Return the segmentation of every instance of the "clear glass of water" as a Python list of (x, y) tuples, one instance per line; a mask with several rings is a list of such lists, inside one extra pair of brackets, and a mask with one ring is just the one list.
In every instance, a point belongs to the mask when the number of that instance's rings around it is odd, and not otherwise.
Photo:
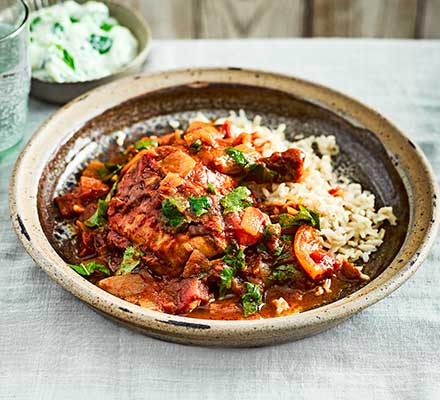
[(29, 90), (30, 90), (30, 66), (28, 50), (28, 23), (29, 9), (23, 0), (0, 0), (0, 154), (12, 147), (22, 139), (24, 127), (26, 120)]

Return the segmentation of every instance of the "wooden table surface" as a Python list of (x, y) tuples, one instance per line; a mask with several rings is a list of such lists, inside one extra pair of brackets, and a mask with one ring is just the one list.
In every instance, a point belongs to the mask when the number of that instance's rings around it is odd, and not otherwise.
[[(11, 228), (7, 207), (7, 186), (15, 155), (0, 161), (0, 399), (247, 399), (431, 399), (438, 399), (440, 391), (440, 243), (436, 243), (425, 263), (412, 279), (386, 299), (358, 314), (338, 327), (317, 336), (284, 345), (253, 349), (215, 349), (176, 345), (149, 338), (115, 323), (96, 313), (53, 282), (32, 261), (22, 248)], [(340, 90), (363, 101), (388, 117), (424, 150), (438, 176), (440, 172), (440, 41), (427, 41), (286, 39), (282, 40), (186, 41), (156, 41), (147, 67), (148, 71), (190, 66), (238, 66), (273, 70), (313, 80)], [(31, 99), (26, 137), (57, 108)]]

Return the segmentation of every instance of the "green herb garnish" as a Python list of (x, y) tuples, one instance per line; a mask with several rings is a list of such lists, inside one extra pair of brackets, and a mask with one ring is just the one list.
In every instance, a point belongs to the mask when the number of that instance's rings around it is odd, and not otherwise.
[(286, 234), (282, 234), (284, 235), (281, 235), (280, 239), (285, 242), (292, 242), (293, 240), (293, 235)]
[(235, 270), (244, 270), (246, 266), (245, 260), (245, 256), (243, 250), (233, 246), (228, 246), (225, 250), (225, 254), (222, 259), (224, 262)]
[(244, 317), (248, 317), (250, 315), (254, 314), (259, 311), (260, 307), (262, 304), (262, 296), (260, 288), (258, 285), (250, 283), (251, 282), (246, 282), (247, 291), (242, 297), (242, 301), (243, 311)]
[(89, 37), (89, 42), (93, 48), (99, 52), (100, 54), (104, 54), (108, 52), (111, 48), (113, 43), (113, 39), (109, 37), (95, 34), (91, 34), (90, 39)]
[(290, 280), (293, 280), (300, 273), (297, 269), (294, 264), (283, 264), (285, 265), (280, 265), (275, 268), (269, 277), (270, 280), (275, 281), (282, 282)]
[(299, 208), (299, 212), (293, 216), (289, 214), (280, 214), (278, 217), (278, 221), (282, 227), (287, 227), (295, 225), (301, 225), (306, 224), (315, 227), (319, 230), (320, 228), (320, 215), (317, 211), (310, 210), (305, 207), (300, 205)]
[(223, 299), (225, 296), (226, 292), (230, 289), (232, 285), (232, 281), (234, 274), (234, 269), (230, 267), (226, 266), (220, 271), (220, 280), (219, 295), (219, 299)]
[(264, 231), (264, 238), (267, 239), (278, 238), (281, 234), (281, 226), (278, 224), (270, 224), (268, 225), (267, 225)]
[(236, 272), (244, 270), (246, 266), (245, 259), (245, 255), (243, 250), (236, 246), (230, 245), (225, 250), (225, 254), (222, 258), (222, 260), (226, 265), (220, 273), (220, 277), (219, 298), (223, 299), (228, 289), (230, 289), (232, 284), (232, 279)]
[(104, 201), (108, 203), (109, 203), (111, 199), (114, 195), (116, 192), (119, 181), (115, 181), (107, 195)]
[(52, 32), (55, 34), (64, 32), (64, 27), (59, 22), (55, 22), (52, 28)]
[(183, 200), (175, 197), (170, 197), (162, 201), (162, 211), (164, 215), (167, 219), (170, 226), (176, 227), (182, 224), (184, 220), (183, 212), (186, 208), (186, 205)]
[(200, 151), (202, 148), (202, 141), (200, 139), (196, 139), (189, 147), (189, 149), (192, 153), (196, 153)]
[(105, 22), (101, 24), (100, 29), (107, 32), (111, 30), (114, 26), (114, 25), (107, 22)]
[(273, 253), (273, 255), (278, 257), (279, 256), (281, 255), (284, 249), (284, 245), (282, 245), (277, 248), (276, 249)]
[(191, 211), (198, 217), (199, 217), (208, 211), (212, 206), (212, 201), (209, 197), (205, 196), (206, 197), (192, 197), (188, 198)]
[(233, 212), (239, 212), (244, 208), (249, 206), (252, 204), (252, 200), (251, 196), (252, 192), (245, 186), (239, 186), (223, 197), (220, 201), (221, 204), (224, 208), (224, 215)]
[(40, 16), (35, 17), (32, 21), (31, 21), (29, 26), (30, 30), (30, 32), (33, 32), (36, 25), (42, 21), (42, 17)]
[(267, 247), (264, 243), (261, 242), (256, 245), (257, 250), (261, 253), (268, 253), (269, 251)]
[(134, 144), (135, 149), (140, 150), (145, 149), (149, 149), (153, 147), (157, 147), (158, 146), (158, 142), (154, 140), (140, 140), (135, 143)]
[(58, 50), (62, 51), (63, 55), (63, 60), (71, 69), (75, 70), (75, 63), (73, 57), (69, 54), (67, 50), (62, 47), (61, 45), (57, 44), (55, 46)]
[(251, 163), (246, 166), (247, 172), (246, 178), (250, 178), (250, 180), (254, 180), (255, 182), (260, 183), (273, 182), (277, 174), (276, 172), (270, 169), (264, 165), (255, 163)]
[(91, 217), (84, 221), (84, 223), (87, 227), (92, 228), (104, 226), (107, 222), (106, 218), (107, 214), (108, 205), (108, 201), (103, 200), (99, 199), (98, 201), (97, 208), (95, 212)]
[(258, 183), (273, 182), (273, 181), (277, 174), (275, 171), (271, 170), (263, 164), (259, 164), (249, 161), (246, 157), (243, 151), (237, 149), (232, 147), (228, 147), (225, 151), (237, 164), (245, 169), (245, 179), (252, 180)]
[(225, 149), (226, 154), (227, 154), (240, 166), (245, 167), (248, 163), (248, 161), (245, 156), (243, 152), (235, 148), (231, 147)]
[(77, 18), (73, 16), (70, 16), (69, 18), (72, 24), (73, 23), (78, 23), (80, 20)]
[(105, 163), (105, 165), (97, 170), (97, 172), (102, 181), (106, 182), (110, 180), (123, 168), (123, 164), (122, 164)]
[(89, 276), (96, 271), (100, 271), (107, 275), (111, 275), (111, 271), (104, 265), (99, 263), (93, 262), (89, 262), (91, 263), (82, 263), (78, 265), (71, 264), (67, 264), (70, 268), (74, 269), (77, 273), (83, 276)]
[(210, 183), (208, 183), (207, 186), (207, 192), (210, 194), (216, 195), (218, 193), (216, 188), (215, 187), (215, 186)]
[(118, 268), (115, 273), (115, 275), (123, 275), (131, 272), (140, 264), (143, 253), (137, 248), (133, 246), (128, 246), (125, 250), (120, 264)]

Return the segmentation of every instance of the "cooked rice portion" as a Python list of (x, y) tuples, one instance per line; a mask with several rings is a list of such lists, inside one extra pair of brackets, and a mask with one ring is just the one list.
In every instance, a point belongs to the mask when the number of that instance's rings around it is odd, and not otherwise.
[[(332, 163), (332, 156), (338, 154), (339, 149), (334, 136), (312, 136), (300, 139), (293, 142), (286, 140), (285, 133), (286, 126), (281, 123), (275, 131), (261, 125), (261, 116), (255, 116), (253, 120), (248, 119), (244, 111), (240, 110), (238, 116), (234, 111), (226, 118), (217, 119), (216, 124), (220, 124), (227, 120), (232, 121), (231, 129), (232, 135), (237, 136), (243, 132), (251, 133), (256, 132), (259, 137), (254, 143), (266, 158), (276, 151), (284, 151), (289, 148), (294, 147), (302, 149), (306, 155), (305, 167), (306, 171), (304, 178), (301, 183), (289, 183), (273, 184), (270, 190), (263, 188), (262, 195), (266, 201), (281, 204), (292, 202), (303, 205), (317, 211), (321, 214), (321, 230), (324, 241), (324, 246), (332, 252), (340, 259), (346, 259), (352, 262), (359, 260), (367, 263), (371, 253), (375, 252), (383, 242), (385, 231), (381, 226), (386, 220), (392, 225), (396, 225), (396, 218), (391, 207), (383, 207), (375, 211), (375, 196), (367, 190), (363, 190), (360, 184), (352, 182), (346, 177), (335, 174)], [(193, 120), (207, 121), (206, 117), (202, 114), (198, 114)], [(320, 156), (313, 151), (313, 146), (317, 146)]]

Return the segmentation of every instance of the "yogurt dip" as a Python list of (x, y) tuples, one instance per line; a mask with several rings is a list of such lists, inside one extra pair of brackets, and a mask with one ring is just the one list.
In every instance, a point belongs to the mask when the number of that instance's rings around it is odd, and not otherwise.
[(93, 1), (79, 4), (74, 1), (68, 1), (32, 12), (30, 20), (30, 47), (32, 71), (32, 77), (49, 82), (78, 82), (98, 79), (114, 73), (130, 63), (138, 53), (138, 42), (128, 28), (120, 25), (116, 19), (110, 17), (108, 8), (104, 3)]

